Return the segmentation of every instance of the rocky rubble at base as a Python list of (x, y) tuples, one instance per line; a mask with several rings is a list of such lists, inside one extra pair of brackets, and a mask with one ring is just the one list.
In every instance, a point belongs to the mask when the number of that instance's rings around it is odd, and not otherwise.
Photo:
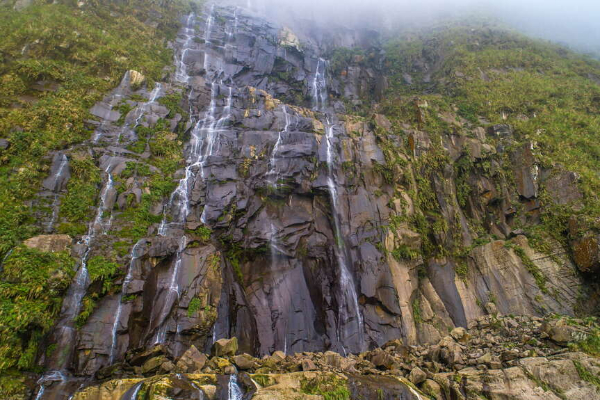
[[(238, 347), (237, 338), (218, 340), (213, 347), (212, 356), (203, 354), (193, 345), (178, 359), (172, 359), (161, 346), (143, 352), (128, 354), (125, 363), (115, 365), (98, 372), (97, 379), (110, 380), (115, 388), (122, 382), (144, 379), (153, 385), (159, 380), (174, 376), (178, 379), (200, 379), (196, 385), (218, 386), (218, 379), (224, 375), (238, 375), (255, 398), (321, 398), (308, 396), (298, 397), (316, 375), (342, 381), (351, 389), (346, 398), (356, 398), (357, 388), (384, 387), (387, 398), (399, 398), (400, 392), (417, 399), (416, 390), (436, 399), (551, 399), (600, 398), (600, 360), (577, 350), (576, 343), (599, 333), (593, 322), (562, 317), (499, 316), (492, 314), (470, 322), (468, 329), (456, 328), (434, 345), (409, 346), (398, 340), (391, 341), (382, 347), (356, 355), (343, 356), (333, 352), (286, 354), (280, 351), (259, 359), (246, 354), (237, 354)], [(216, 389), (205, 389), (206, 398), (218, 398)], [(74, 399), (96, 399), (85, 395), (95, 388), (86, 389)], [(493, 309), (493, 304), (487, 304), (488, 308)], [(98, 397), (103, 399), (116, 397)]]

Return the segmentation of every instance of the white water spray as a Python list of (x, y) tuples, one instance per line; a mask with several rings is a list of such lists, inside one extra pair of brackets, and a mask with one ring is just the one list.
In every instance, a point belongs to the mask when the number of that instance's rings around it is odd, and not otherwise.
[[(327, 165), (327, 185), (331, 198), (331, 202), (334, 226), (336, 256), (340, 270), (340, 285), (344, 295), (347, 305), (340, 304), (340, 323), (347, 323), (344, 320), (355, 318), (357, 325), (357, 330), (359, 337), (359, 343), (362, 347), (362, 339), (364, 328), (363, 321), (358, 302), (358, 298), (353, 277), (348, 268), (348, 262), (346, 252), (345, 243), (342, 237), (341, 223), (338, 211), (338, 193), (336, 180), (336, 166), (335, 133), (334, 131), (335, 125), (333, 118), (327, 111), (326, 60), (319, 58), (316, 69), (314, 79), (312, 83), (313, 99), (313, 103), (315, 110), (325, 113), (325, 130)], [(352, 308), (353, 315), (347, 315), (345, 307)], [(343, 339), (339, 337), (339, 331), (338, 330), (338, 340)]]

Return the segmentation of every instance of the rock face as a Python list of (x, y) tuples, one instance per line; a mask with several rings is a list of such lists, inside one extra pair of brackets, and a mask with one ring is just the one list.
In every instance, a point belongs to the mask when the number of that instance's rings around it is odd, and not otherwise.
[(65, 251), (71, 246), (72, 242), (72, 238), (67, 235), (55, 234), (57, 235), (42, 235), (30, 238), (24, 242), (24, 245), (30, 248), (45, 252), (60, 252)]
[[(387, 86), (379, 57), (371, 64), (353, 58), (341, 74), (322, 57), (337, 46), (370, 48), (377, 43), (368, 31), (339, 36), (333, 31), (283, 27), (236, 8), (214, 6), (187, 17), (174, 44), (177, 71), (152, 90), (134, 70), (127, 73), (121, 86), (92, 108), (94, 135), (83, 147), (104, 172), (97, 217), (74, 250), (82, 260), (126, 246), (126, 251), (116, 257), (121, 273), (113, 290), (101, 294), (80, 327), (65, 369), (79, 376), (110, 376), (112, 369), (126, 376), (154, 376), (143, 387), (175, 386), (186, 395), (201, 388), (208, 398), (219, 398), (223, 386), (214, 372), (235, 376), (236, 369), (277, 372), (277, 366), (289, 362), (285, 354), (326, 351), (322, 365), (314, 359), (294, 360), (294, 370), (309, 374), (325, 365), (343, 372), (354, 397), (372, 393), (376, 384), (369, 378), (351, 376), (356, 371), (388, 371), (383, 390), (410, 398), (420, 398), (397, 374), (446, 398), (464, 398), (464, 391), (440, 365), (459, 370), (482, 364), (497, 371), (488, 387), (484, 370), (473, 367), (464, 372), (474, 391), (501, 399), (506, 370), (524, 390), (511, 389), (507, 399), (541, 395), (528, 371), (530, 363), (503, 365), (519, 354), (466, 350), (470, 335), (463, 329), (473, 325), (485, 330), (500, 315), (516, 314), (531, 318), (553, 313), (572, 315), (583, 282), (565, 248), (553, 242), (551, 257), (535, 249), (522, 227), (539, 223), (540, 188), (546, 186), (557, 205), (579, 202), (580, 195), (561, 196), (561, 187), (575, 187), (576, 178), (564, 171), (542, 170), (533, 143), (513, 145), (511, 126), (474, 127), (471, 135), (429, 133), (406, 126), (401, 132), (383, 114), (357, 117), (351, 113), (361, 102), (377, 101)], [(306, 375), (273, 377), (273, 385), (245, 386), (258, 398), (293, 398)], [(179, 146), (186, 161), (178, 163), (171, 187), (152, 184), (151, 177), (162, 172), (147, 160)], [(124, 380), (84, 389), (74, 399), (119, 398), (134, 390), (138, 381)], [(44, 190), (60, 199), (69, 175), (60, 173), (61, 163), (74, 155), (57, 154)], [(597, 268), (597, 243), (577, 243), (579, 267), (586, 270)], [(408, 354), (409, 346), (431, 345), (408, 372), (398, 354)], [(181, 110), (189, 110), (189, 121), (156, 99), (179, 95)], [(592, 393), (574, 378), (559, 389), (581, 394)], [(39, 238), (29, 239), (34, 247), (55, 248), (61, 241), (54, 237), (51, 247)], [(569, 360), (559, 355), (546, 361), (555, 368)], [(428, 107), (427, 102), (415, 101), (417, 120)], [(39, 361), (52, 369), (59, 356), (49, 356)], [(443, 115), (448, 126), (462, 124), (455, 115)], [(143, 230), (131, 228), (142, 208)], [(338, 354), (370, 352), (366, 356), (345, 359)], [(214, 349), (215, 358), (208, 362), (201, 353)], [(261, 364), (252, 359), (276, 353)], [(171, 370), (187, 374), (173, 378)], [(448, 249), (434, 255), (430, 249)], [(208, 376), (193, 377), (200, 370)]]
[[(458, 328), (435, 344), (423, 346), (405, 346), (395, 341), (386, 344), (383, 348), (346, 357), (333, 352), (286, 355), (278, 351), (269, 357), (255, 359), (248, 355), (216, 355), (209, 358), (192, 346), (177, 360), (160, 353), (165, 348), (159, 347), (132, 358), (112, 373), (111, 381), (79, 390), (74, 399), (113, 399), (138, 387), (150, 396), (160, 394), (173, 398), (194, 398), (201, 391), (200, 398), (218, 399), (236, 392), (253, 399), (322, 399), (324, 395), (347, 399), (423, 399), (426, 394), (437, 400), (489, 398), (493, 399), (578, 398), (598, 398), (597, 382), (592, 378), (600, 372), (600, 361), (583, 353), (568, 350), (559, 328), (567, 327), (580, 335), (580, 339), (593, 335), (583, 320), (530, 317), (526, 316), (504, 317), (485, 316), (471, 322), (469, 329)], [(175, 366), (169, 371), (164, 371), (165, 359)], [(130, 370), (132, 366), (143, 363), (139, 372)], [(133, 379), (132, 374), (145, 374), (145, 379)], [(231, 363), (244, 371), (237, 374)]]

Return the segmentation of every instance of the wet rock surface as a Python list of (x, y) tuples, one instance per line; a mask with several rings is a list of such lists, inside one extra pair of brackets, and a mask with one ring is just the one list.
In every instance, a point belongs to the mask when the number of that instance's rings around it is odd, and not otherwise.
[[(81, 390), (74, 399), (131, 398), (136, 390), (166, 390), (176, 398), (224, 398), (234, 375), (240, 390), (257, 398), (311, 398), (301, 385), (323, 371), (343, 380), (353, 398), (376, 396), (379, 388), (387, 398), (418, 399), (413, 385), (439, 399), (469, 398), (465, 388), (492, 398), (528, 399), (539, 394), (539, 369), (527, 370), (536, 361), (551, 369), (576, 359), (596, 372), (597, 362), (583, 354), (567, 352), (560, 346), (589, 334), (550, 322), (544, 325), (541, 318), (552, 313), (573, 315), (584, 284), (578, 270), (591, 274), (599, 268), (597, 237), (584, 234), (574, 238), (570, 249), (559, 243), (550, 243), (551, 255), (532, 245), (527, 227), (539, 223), (540, 188), (545, 188), (555, 205), (578, 204), (577, 177), (561, 168), (544, 168), (537, 159), (535, 143), (515, 144), (511, 125), (477, 126), (468, 137), (450, 131), (437, 135), (403, 126), (402, 134), (384, 115), (352, 116), (358, 101), (376, 101), (386, 88), (385, 78), (377, 66), (353, 61), (343, 74), (336, 73), (322, 56), (337, 46), (375, 46), (377, 41), (362, 31), (341, 38), (327, 31), (282, 27), (239, 8), (207, 5), (200, 13), (187, 16), (174, 43), (176, 71), (152, 88), (134, 71), (127, 72), (121, 85), (92, 108), (94, 134), (85, 145), (55, 154), (39, 198), (58, 211), (42, 220), (47, 233), (55, 233), (62, 222), (60, 208), (71, 174), (71, 161), (85, 151), (103, 172), (95, 220), (73, 240), (55, 236), (31, 238), (32, 247), (65, 248), (68, 239), (81, 268), (94, 256), (112, 256), (120, 271), (114, 288), (107, 293), (84, 279), (75, 281), (71, 292), (97, 295), (89, 316), (75, 328), (74, 295), (66, 299), (60, 324), (48, 342), (68, 350), (42, 357), (38, 362), (49, 370), (60, 369), (71, 376), (109, 381)], [(183, 153), (167, 193), (151, 184), (152, 175), (163, 173), (147, 160), (162, 156), (170, 145)], [(591, 395), (593, 388), (571, 374), (565, 383), (550, 391)], [(132, 235), (132, 211), (144, 208), (146, 224)], [(180, 109), (172, 113), (159, 98), (177, 95)], [(426, 246), (453, 250), (433, 258), (421, 251)], [(434, 156), (444, 160), (436, 174), (426, 169)], [(424, 198), (436, 205), (424, 214), (415, 205)], [(412, 222), (421, 218), (436, 229), (425, 232)], [(449, 127), (463, 124), (457, 116), (444, 115)], [(506, 372), (522, 389), (506, 389)], [(415, 101), (418, 118), (428, 102)], [(268, 376), (263, 384), (252, 375)], [(427, 178), (427, 190), (418, 184)], [(527, 210), (515, 218), (517, 208)]]

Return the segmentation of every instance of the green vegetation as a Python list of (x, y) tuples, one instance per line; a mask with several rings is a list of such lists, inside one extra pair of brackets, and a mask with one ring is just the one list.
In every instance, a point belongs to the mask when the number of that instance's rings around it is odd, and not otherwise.
[(570, 345), (576, 350), (582, 351), (588, 354), (596, 357), (600, 357), (600, 328), (596, 327), (588, 337), (576, 343)]
[(272, 378), (267, 375), (257, 374), (253, 375), (252, 374), (252, 379), (262, 387), (267, 387), (273, 384), (273, 382)]
[[(597, 195), (600, 188), (600, 177), (597, 172), (600, 149), (595, 135), (600, 129), (600, 86), (595, 82), (600, 76), (600, 62), (569, 51), (562, 47), (526, 37), (481, 22), (461, 23), (429, 28), (427, 32), (410, 32), (386, 44), (386, 67), (390, 80), (390, 90), (382, 109), (396, 126), (401, 121), (430, 133), (452, 133), (462, 136), (472, 135), (471, 129), (478, 126), (486, 127), (493, 124), (510, 124), (514, 130), (513, 147), (532, 141), (536, 143), (536, 157), (544, 167), (561, 164), (581, 176), (579, 186), (584, 196), (584, 207), (577, 209), (567, 206), (556, 206), (547, 197), (542, 197), (542, 227), (535, 232), (543, 236), (549, 235), (564, 242), (567, 235), (567, 220), (574, 215), (592, 229), (600, 230), (600, 199)], [(465, 208), (471, 189), (467, 182), (469, 174), (476, 167), (464, 156), (455, 163), (457, 202)], [(461, 123), (453, 124), (439, 118), (444, 114), (457, 115), (465, 119)], [(510, 173), (511, 164), (498, 155), (497, 160), (503, 162), (505, 172)], [(413, 77), (413, 85), (407, 85), (402, 77), (408, 73)], [(434, 68), (427, 70), (418, 66), (425, 62)], [(429, 81), (422, 80), (426, 75), (432, 76)]]
[(416, 324), (417, 323), (422, 323), (423, 321), (421, 314), (421, 312), (420, 301), (418, 297), (411, 302), (411, 306), (413, 314), (413, 318)]
[(141, 153), (149, 143), (151, 157), (147, 160), (148, 164), (136, 163), (129, 163), (126, 170), (118, 177), (118, 190), (123, 190), (127, 179), (132, 176), (136, 176), (143, 184), (141, 199), (138, 203), (133, 195), (126, 207), (117, 217), (122, 228), (118, 236), (136, 241), (147, 234), (150, 226), (161, 222), (163, 216), (154, 214), (155, 205), (171, 195), (177, 184), (171, 177), (177, 169), (181, 167), (183, 160), (181, 149), (182, 143), (177, 136), (169, 131), (165, 120), (159, 120), (155, 126), (150, 128), (140, 126), (137, 130), (138, 142), (143, 144), (143, 149), (138, 149)]
[(77, 327), (81, 327), (86, 323), (88, 318), (94, 311), (98, 301), (103, 297), (114, 292), (116, 288), (114, 283), (116, 279), (120, 277), (120, 271), (117, 263), (102, 256), (94, 256), (87, 261), (87, 266), (90, 284), (90, 288), (82, 301), (82, 307), (80, 313), (76, 318), (75, 322)]
[[(48, 165), (40, 162), (49, 151), (62, 149), (90, 138), (91, 132), (84, 122), (89, 116), (88, 111), (104, 94), (117, 85), (126, 70), (131, 69), (139, 71), (147, 77), (149, 83), (162, 76), (164, 67), (172, 63), (172, 51), (166, 48), (166, 40), (173, 37), (179, 25), (177, 15), (187, 7), (182, 0), (164, 2), (133, 0), (125, 3), (105, 0), (88, 3), (80, 9), (74, 5), (50, 4), (35, 4), (21, 11), (17, 11), (6, 5), (0, 6), (0, 96), (0, 137), (8, 139), (10, 146), (0, 156), (0, 257), (22, 240), (35, 234), (37, 230), (31, 209), (24, 202), (34, 196), (48, 171)], [(94, 194), (93, 181), (82, 187), (71, 184), (67, 217), (76, 220), (83, 219), (89, 200)], [(72, 225), (61, 228), (67, 233), (81, 233), (81, 226)]]
[(332, 374), (324, 374), (324, 375), (316, 377), (312, 379), (303, 379), (301, 382), (301, 391), (306, 394), (322, 396), (325, 400), (350, 400), (350, 392), (348, 388), (347, 383), (344, 379)]
[(392, 256), (398, 261), (407, 260), (412, 260), (417, 259), (419, 255), (418, 251), (415, 250), (406, 245), (401, 245), (393, 250), (392, 252)]
[(74, 234), (84, 234), (86, 230), (85, 223), (91, 219), (93, 214), (93, 210), (101, 181), (100, 171), (89, 156), (86, 154), (77, 157), (73, 157), (70, 163), (72, 175), (67, 187), (68, 191), (64, 199), (60, 210), (61, 214), (68, 222), (61, 224), (58, 229), (60, 233)]
[(5, 261), (1, 275), (0, 290), (0, 375), (4, 375), (5, 371), (14, 368), (26, 371), (35, 370), (35, 361), (43, 335), (51, 329), (60, 310), (62, 302), (62, 298), (74, 275), (74, 261), (67, 252), (46, 253), (23, 246), (18, 246)]
[(528, 272), (533, 276), (535, 280), (537, 285), (543, 293), (548, 294), (549, 292), (546, 286), (547, 279), (537, 265), (528, 257), (523, 248), (511, 242), (505, 242), (505, 247), (512, 249), (515, 253), (520, 258)]
[(193, 318), (202, 307), (202, 303), (200, 299), (198, 297), (194, 297), (190, 302), (188, 306), (187, 313), (188, 318)]
[(595, 386), (600, 391), (600, 377), (590, 371), (577, 360), (573, 360), (573, 362), (581, 379)]

